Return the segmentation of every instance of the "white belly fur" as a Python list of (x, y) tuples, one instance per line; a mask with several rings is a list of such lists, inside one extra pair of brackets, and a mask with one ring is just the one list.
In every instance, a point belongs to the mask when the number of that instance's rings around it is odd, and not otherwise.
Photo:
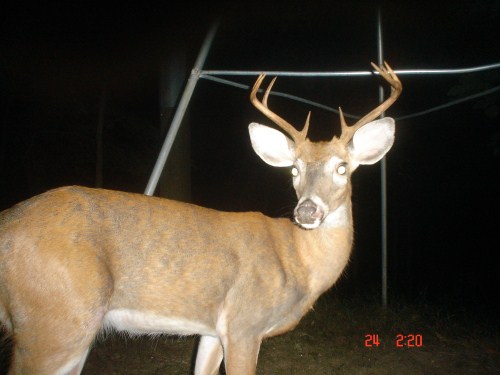
[(208, 335), (212, 336), (216, 335), (215, 329), (194, 321), (190, 321), (182, 318), (170, 317), (166, 317), (129, 309), (115, 309), (106, 313), (104, 319), (104, 329), (113, 328), (119, 331), (125, 331), (134, 334), (147, 334), (151, 335), (162, 334), (185, 335)]

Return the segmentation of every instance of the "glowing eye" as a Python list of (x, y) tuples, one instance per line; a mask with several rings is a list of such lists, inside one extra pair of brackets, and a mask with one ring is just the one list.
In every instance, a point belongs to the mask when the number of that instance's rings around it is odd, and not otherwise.
[(293, 177), (297, 177), (299, 174), (299, 172), (297, 168), (295, 167), (294, 166), (291, 170), (291, 173)]
[(344, 164), (340, 164), (337, 168), (337, 173), (341, 175), (345, 175), (347, 171), (346, 164), (342, 163)]

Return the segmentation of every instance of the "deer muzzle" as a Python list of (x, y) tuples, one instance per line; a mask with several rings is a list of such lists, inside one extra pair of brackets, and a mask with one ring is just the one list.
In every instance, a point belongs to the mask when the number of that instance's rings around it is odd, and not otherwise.
[(305, 199), (297, 205), (294, 211), (295, 222), (304, 228), (309, 229), (313, 229), (318, 227), (321, 223), (325, 216), (325, 213), (323, 209), (311, 199)]

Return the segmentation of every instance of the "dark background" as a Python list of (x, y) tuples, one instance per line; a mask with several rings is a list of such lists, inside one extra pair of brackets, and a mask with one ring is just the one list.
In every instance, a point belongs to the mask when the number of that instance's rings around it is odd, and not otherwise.
[[(115, 6), (77, 2), (38, 6), (3, 7), (0, 38), (0, 209), (4, 208), (54, 187), (71, 184), (94, 186), (96, 182), (96, 134), (100, 110), (104, 109), (103, 187), (143, 193), (163, 139), (160, 127), (159, 84), (161, 67), (173, 60), (184, 61), (186, 80), (209, 26), (219, 17), (221, 23), (206, 63), (205, 69), (331, 71), (369, 70), (369, 62), (377, 60), (376, 27), (378, 5), (383, 15), (384, 56), (395, 69), (430, 68), (461, 68), (500, 62), (500, 6), (497, 0), (437, 5), (421, 1), (404, 5), (398, 3), (289, 1), (284, 3), (216, 3), (152, 6), (145, 4)], [(410, 298), (432, 303), (447, 303), (497, 313), (498, 283), (500, 156), (500, 96), (499, 92), (412, 119), (397, 121), (396, 143), (387, 158), (388, 178), (389, 288), (391, 300)], [(250, 104), (246, 91), (200, 79), (189, 108), (191, 163), (181, 167), (191, 172), (191, 200), (198, 204), (223, 210), (256, 210), (272, 216), (289, 216), (295, 202), (288, 171), (270, 168), (252, 153), (246, 127), (252, 121), (268, 123)], [(353, 179), (356, 240), (351, 263), (337, 286), (337, 291), (378, 293), (380, 281), (380, 166), (360, 167)], [(395, 117), (404, 116), (500, 85), (500, 69), (472, 74), (440, 76), (402, 76), (404, 94), (386, 114)], [(275, 89), (361, 115), (376, 106), (379, 79), (372, 77), (344, 78), (279, 78)], [(272, 98), (271, 107), (291, 122), (302, 126), (307, 111), (312, 109), (311, 139), (330, 138), (338, 129), (338, 115), (281, 98)], [(255, 77), (229, 77), (250, 86)]]

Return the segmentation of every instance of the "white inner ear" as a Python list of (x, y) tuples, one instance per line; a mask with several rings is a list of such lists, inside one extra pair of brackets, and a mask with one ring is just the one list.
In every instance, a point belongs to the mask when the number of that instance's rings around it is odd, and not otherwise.
[(352, 161), (357, 164), (373, 164), (382, 159), (389, 150), (394, 142), (395, 124), (394, 119), (387, 117), (366, 124), (356, 131), (349, 146), (349, 151)]
[(279, 167), (285, 167), (293, 165), (295, 158), (295, 146), (293, 141), (278, 130), (256, 123), (251, 123), (249, 126), (249, 130), (252, 147), (257, 154), (269, 165)]

